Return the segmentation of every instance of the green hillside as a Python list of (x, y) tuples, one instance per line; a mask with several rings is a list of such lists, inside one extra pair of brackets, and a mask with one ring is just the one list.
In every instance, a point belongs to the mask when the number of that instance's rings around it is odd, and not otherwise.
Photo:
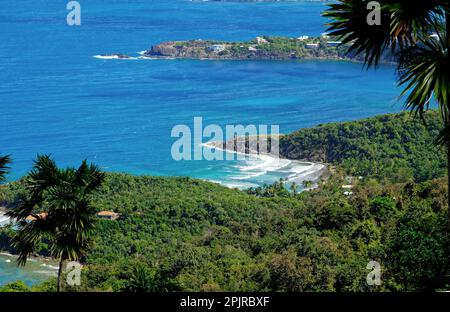
[(324, 162), (342, 166), (351, 174), (375, 177), (381, 179), (389, 179), (397, 182), (406, 181), (411, 178), (417, 181), (424, 181), (443, 176), (446, 172), (446, 159), (445, 152), (435, 146), (433, 142), (442, 127), (437, 111), (431, 111), (426, 116), (428, 128), (408, 113), (386, 115), (350, 122), (327, 124), (308, 129), (303, 129), (281, 138), (280, 147), (280, 152), (283, 157), (294, 159), (307, 159), (311, 161)]
[[(354, 187), (352, 196), (344, 196), (341, 187), (345, 180), (336, 175), (315, 191), (300, 193), (272, 192), (272, 197), (259, 197), (206, 182), (184, 178), (157, 178), (110, 174), (102, 190), (93, 203), (100, 210), (112, 210), (122, 214), (118, 220), (99, 220), (93, 236), (93, 250), (86, 256), (82, 287), (71, 290), (134, 291), (163, 291), (167, 290), (206, 291), (354, 291), (371, 289), (366, 283), (367, 265), (371, 260), (380, 261), (383, 269), (383, 284), (376, 290), (416, 290), (445, 288), (449, 282), (448, 254), (446, 236), (445, 180), (437, 180), (419, 184), (384, 185), (372, 180), (364, 181)], [(22, 187), (13, 183), (4, 193), (11, 202)], [(53, 290), (55, 282), (41, 285), (37, 290)], [(3, 242), (13, 233), (12, 229), (2, 229)], [(46, 246), (43, 241), (40, 252), (45, 254)]]

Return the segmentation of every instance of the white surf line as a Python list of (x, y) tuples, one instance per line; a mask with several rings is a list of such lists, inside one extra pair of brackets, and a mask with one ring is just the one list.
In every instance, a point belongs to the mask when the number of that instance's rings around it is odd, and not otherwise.
[[(199, 145), (205, 147), (212, 149), (217, 149), (217, 150), (226, 152), (232, 154), (247, 156), (251, 157), (255, 157), (258, 158), (254, 160), (264, 160), (263, 156), (274, 158), (272, 159), (277, 159), (276, 157), (270, 156), (269, 154), (245, 153), (222, 148), (220, 147), (215, 146), (212, 142), (206, 142), (208, 143), (203, 143)], [(243, 161), (249, 161), (249, 160), (245, 159), (241, 159), (242, 162)], [(241, 160), (240, 159), (236, 159), (239, 160)], [(250, 160), (251, 161), (252, 161), (251, 159)]]
[[(277, 171), (290, 165), (294, 166), (287, 172), (293, 172), (287, 178), (287, 182), (304, 181), (306, 177), (316, 174), (325, 168), (325, 164), (312, 162), (279, 158), (278, 159), (268, 154), (259, 154), (253, 153), (247, 154), (240, 152), (230, 150), (215, 146), (212, 141), (206, 143), (202, 143), (201, 146), (233, 154), (238, 154), (247, 156), (251, 155), (259, 160), (263, 160), (263, 163), (252, 166), (240, 166), (239, 171), (252, 171), (263, 168), (266, 169), (259, 172), (245, 176), (235, 176), (229, 178), (236, 180), (244, 180), (263, 175), (271, 171)], [(286, 162), (282, 165), (277, 167), (268, 168), (264, 168), (269, 162), (274, 160), (283, 160)], [(230, 186), (231, 183), (224, 182), (223, 185)], [(244, 187), (244, 185), (234, 184), (232, 185)], [(240, 160), (244, 162), (249, 160)]]
[(299, 171), (288, 177), (288, 181), (290, 182), (298, 180), (304, 180), (309, 176), (316, 174), (322, 170), (324, 169), (325, 165), (321, 164), (315, 164), (311, 166), (310, 166), (305, 170), (303, 170)]

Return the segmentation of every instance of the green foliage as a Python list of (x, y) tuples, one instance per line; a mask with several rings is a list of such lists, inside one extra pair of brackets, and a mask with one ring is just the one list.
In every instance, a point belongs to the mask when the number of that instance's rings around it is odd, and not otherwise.
[[(108, 209), (122, 214), (118, 220), (99, 220), (95, 231), (91, 233), (93, 248), (86, 256), (82, 274), (82, 287), (64, 287), (68, 291), (336, 291), (363, 291), (374, 290), (366, 284), (367, 263), (374, 259), (382, 264), (382, 285), (375, 290), (408, 290), (441, 289), (450, 282), (449, 275), (446, 224), (446, 193), (445, 178), (417, 184), (413, 182), (381, 185), (376, 180), (366, 179), (354, 185), (352, 196), (345, 196), (341, 187), (346, 180), (336, 172), (326, 183), (320, 183), (320, 189), (299, 193), (287, 192), (280, 182), (262, 189), (260, 193), (252, 191), (246, 192), (226, 188), (216, 184), (188, 178), (137, 177), (121, 174), (107, 174), (105, 182), (92, 199), (93, 206), (100, 210)], [(51, 282), (32, 289), (53, 291)], [(7, 187), (21, 189), (13, 183)]]
[(348, 174), (374, 177), (380, 180), (386, 180), (394, 182), (406, 182), (411, 179), (420, 182), (440, 177), (446, 173), (446, 152), (432, 144), (442, 127), (438, 111), (430, 111), (425, 115), (428, 127), (424, 126), (407, 113), (393, 114), (374, 117), (358, 121), (322, 125), (309, 129), (303, 129), (280, 138), (280, 152), (282, 156), (292, 159), (304, 159), (312, 161), (324, 162), (342, 166)]
[(406, 291), (428, 291), (441, 288), (448, 282), (450, 277), (449, 262), (449, 244), (447, 231), (447, 222), (445, 214), (432, 212), (430, 208), (424, 205), (417, 205), (417, 207), (412, 207), (399, 222), (392, 238), (388, 245), (387, 251), (389, 264), (389, 272), (398, 284), (404, 285)]
[(10, 164), (11, 160), (9, 156), (0, 156), (0, 183), (4, 182), (5, 180), (5, 176), (8, 172), (9, 169), (8, 164)]
[[(19, 252), (18, 265), (25, 265), (28, 258), (41, 243), (48, 243), (48, 249), (50, 254), (60, 261), (60, 267), (65, 260), (78, 260), (85, 254), (89, 247), (88, 233), (94, 228), (95, 209), (90, 203), (93, 192), (100, 187), (104, 179), (104, 174), (94, 165), (88, 165), (85, 160), (79, 168), (59, 169), (54, 161), (48, 156), (38, 156), (34, 166), (32, 170), (23, 182), (27, 189), (17, 206), (6, 213), (16, 221), (18, 229), (12, 238), (12, 245)], [(58, 276), (58, 291), (60, 286), (60, 276)]]
[[(353, 197), (344, 196), (339, 186), (343, 182), (334, 177), (319, 190), (287, 196), (259, 197), (205, 182), (183, 178), (161, 178), (135, 177), (114, 174), (107, 177), (107, 182), (95, 199), (96, 206), (107, 205), (124, 214), (122, 219), (115, 221), (101, 221), (95, 236), (95, 247), (87, 258), (88, 289), (125, 291), (152, 290), (226, 291), (309, 290), (313, 291), (336, 290), (369, 290), (364, 280), (368, 272), (365, 267), (370, 260), (380, 261), (383, 267), (384, 290), (418, 290), (425, 286), (436, 289), (448, 282), (447, 254), (445, 247), (445, 181), (441, 180), (417, 185), (413, 183), (390, 185), (380, 189), (368, 180), (355, 187)], [(426, 232), (416, 240), (411, 239), (407, 220), (413, 220), (418, 206), (425, 210), (431, 219), (418, 227)], [(365, 203), (356, 196), (361, 193), (370, 195)], [(433, 264), (432, 268), (425, 270), (428, 258)], [(422, 276), (419, 282), (414, 279), (418, 276)], [(140, 270), (129, 269), (140, 266)], [(367, 212), (359, 215), (358, 210)]]
[(29, 292), (30, 290), (30, 288), (22, 281), (15, 281), (17, 282), (12, 282), (0, 287), (0, 292)]

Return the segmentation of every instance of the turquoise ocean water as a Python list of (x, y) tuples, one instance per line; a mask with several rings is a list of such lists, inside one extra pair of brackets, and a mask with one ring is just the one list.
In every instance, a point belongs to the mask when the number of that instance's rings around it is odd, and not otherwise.
[[(31, 167), (36, 153), (51, 153), (60, 165), (75, 165), (85, 158), (100, 165), (104, 170), (136, 174), (189, 176), (212, 180), (231, 186), (244, 187), (257, 185), (309, 170), (306, 165), (288, 165), (281, 168), (273, 168), (262, 160), (257, 164), (241, 161), (193, 161), (177, 162), (171, 159), (170, 148), (175, 139), (170, 136), (172, 127), (179, 124), (192, 125), (194, 116), (202, 116), (204, 124), (277, 124), (283, 133), (328, 122), (349, 120), (402, 110), (396, 99), (395, 75), (392, 67), (383, 66), (377, 71), (365, 71), (359, 63), (316, 61), (221, 61), (183, 60), (101, 60), (92, 56), (107, 53), (123, 53), (134, 55), (162, 41), (194, 39), (249, 40), (259, 35), (283, 36), (318, 35), (325, 31), (325, 20), (320, 15), (326, 4), (310, 2), (239, 3), (197, 2), (178, 0), (80, 0), (82, 17), (80, 27), (69, 27), (66, 23), (66, 1), (27, 0), (18, 2), (0, 1), (0, 153), (11, 155), (14, 161), (10, 181), (23, 176)], [(9, 266), (0, 258), (0, 285), (11, 278)]]

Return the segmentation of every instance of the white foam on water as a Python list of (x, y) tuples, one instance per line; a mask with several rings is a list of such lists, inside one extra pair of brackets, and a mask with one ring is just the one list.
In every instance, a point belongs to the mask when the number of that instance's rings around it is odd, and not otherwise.
[(146, 57), (121, 57), (118, 55), (95, 55), (94, 58), (100, 59), (111, 60), (111, 59), (118, 60), (131, 60), (146, 59)]
[(10, 221), (10, 217), (7, 216), (0, 212), (0, 226), (7, 225)]
[(14, 257), (14, 256), (8, 253), (2, 252), (0, 252), (0, 256)]
[(55, 275), (55, 272), (53, 271), (38, 270), (34, 270), (33, 273), (41, 274), (46, 275)]
[[(293, 182), (300, 183), (307, 180), (315, 182), (320, 177), (320, 172), (324, 169), (325, 165), (317, 163), (306, 162), (284, 159), (265, 154), (251, 154), (255, 159), (238, 160), (238, 165), (234, 165), (230, 171), (230, 175), (225, 175), (222, 184), (228, 187), (243, 189), (251, 187), (256, 187), (265, 184), (278, 181), (279, 177), (291, 183)], [(210, 143), (204, 143), (202, 146), (223, 151), (227, 153), (246, 155), (242, 153), (225, 150)], [(235, 180), (240, 182), (233, 182), (227, 180)]]
[(125, 57), (121, 57), (118, 55), (94, 55), (93, 58), (108, 60), (173, 60), (177, 58), (169, 57), (155, 57), (143, 55), (145, 54), (140, 52), (144, 52), (146, 51), (141, 51), (137, 53), (141, 55), (136, 57), (129, 56)]
[(229, 182), (225, 182), (222, 184), (230, 188), (246, 189), (252, 187), (257, 187), (258, 185), (259, 184), (251, 183), (237, 183)]
[(262, 171), (255, 173), (251, 173), (244, 175), (234, 176), (230, 177), (231, 179), (240, 180), (250, 179), (253, 178), (267, 174), (267, 171)]
[(306, 166), (302, 165), (299, 165), (295, 166), (289, 171), (294, 173), (288, 176), (288, 181), (292, 182), (296, 181), (297, 182), (301, 182), (307, 180), (308, 177), (312, 178), (313, 180), (317, 179), (317, 174), (324, 169), (325, 165), (316, 163), (311, 163)]
[(59, 270), (59, 267), (58, 266), (50, 265), (46, 265), (46, 269), (47, 268), (51, 270)]
[(104, 59), (119, 59), (119, 56), (115, 55), (96, 55), (92, 57), (95, 57), (93, 58)]

